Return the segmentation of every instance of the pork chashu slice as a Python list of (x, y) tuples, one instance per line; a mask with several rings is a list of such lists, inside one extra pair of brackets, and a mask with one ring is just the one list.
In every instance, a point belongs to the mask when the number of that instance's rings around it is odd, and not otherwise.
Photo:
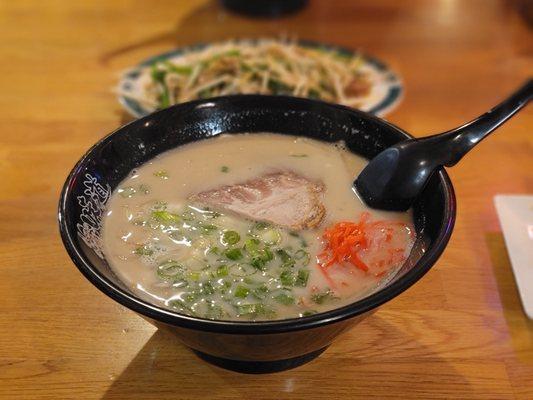
[(325, 208), (321, 200), (322, 194), (325, 189), (323, 184), (311, 181), (293, 172), (285, 171), (269, 173), (239, 184), (224, 186), (214, 189), (201, 192), (190, 197), (191, 200), (221, 211), (229, 211), (253, 220), (264, 221), (295, 230), (302, 230), (316, 227), (322, 220), (325, 214)]

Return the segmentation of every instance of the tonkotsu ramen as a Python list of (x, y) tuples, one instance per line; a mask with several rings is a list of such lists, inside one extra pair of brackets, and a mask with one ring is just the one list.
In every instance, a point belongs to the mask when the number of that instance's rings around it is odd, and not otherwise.
[(143, 299), (182, 314), (209, 319), (254, 321), (303, 317), (347, 305), (374, 292), (399, 269), (409, 254), (415, 239), (411, 213), (391, 213), (368, 209), (353, 192), (352, 181), (367, 163), (365, 159), (350, 152), (340, 143), (333, 144), (300, 137), (267, 133), (222, 135), (176, 148), (160, 155), (136, 169), (121, 183), (111, 196), (103, 226), (103, 243), (106, 257), (115, 273)]

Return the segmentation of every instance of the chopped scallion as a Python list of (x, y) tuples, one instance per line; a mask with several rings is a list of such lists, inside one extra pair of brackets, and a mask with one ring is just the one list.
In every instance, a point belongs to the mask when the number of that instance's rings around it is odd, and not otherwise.
[(284, 293), (277, 294), (279, 295), (274, 296), (274, 300), (281, 304), (286, 305), (291, 305), (295, 303), (295, 301), (294, 297), (288, 294)]
[(246, 298), (247, 297), (249, 293), (249, 289), (241, 285), (240, 285), (236, 287), (234, 294), (235, 297), (244, 298)]
[(155, 172), (154, 171), (153, 175), (162, 179), (168, 179), (169, 177), (167, 171), (163, 170), (159, 170)]
[(230, 231), (225, 231), (222, 236), (222, 240), (223, 244), (228, 245), (233, 245), (237, 244), (240, 240), (240, 236), (238, 232), (229, 230)]
[(238, 260), (242, 258), (242, 253), (240, 249), (238, 248), (232, 248), (224, 251), (224, 254), (228, 259), (233, 260)]

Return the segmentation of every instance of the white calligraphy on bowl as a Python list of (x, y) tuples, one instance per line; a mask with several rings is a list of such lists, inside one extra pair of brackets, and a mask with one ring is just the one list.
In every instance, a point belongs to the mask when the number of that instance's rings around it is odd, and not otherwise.
[(80, 220), (77, 224), (77, 231), (82, 239), (100, 258), (104, 258), (101, 241), (100, 234), (102, 221), (102, 217), (105, 211), (105, 206), (111, 194), (111, 188), (108, 184), (104, 187), (92, 175), (87, 173), (83, 182), (85, 188), (82, 195), (77, 197), (78, 203), (81, 207)]

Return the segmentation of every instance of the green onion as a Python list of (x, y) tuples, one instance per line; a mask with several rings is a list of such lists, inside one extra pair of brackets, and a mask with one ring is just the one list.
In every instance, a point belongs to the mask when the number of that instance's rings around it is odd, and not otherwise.
[(283, 286), (292, 286), (295, 284), (296, 278), (293, 273), (289, 270), (284, 270), (280, 275), (280, 280)]
[(159, 99), (160, 103), (160, 108), (166, 108), (170, 106), (170, 98), (167, 86), (165, 85)]
[(168, 61), (165, 61), (164, 64), (167, 67), (168, 71), (178, 74), (183, 75), (190, 75), (192, 72), (192, 68), (191, 66), (177, 65), (172, 63)]
[(159, 69), (155, 63), (151, 70), (151, 76), (154, 81), (160, 85), (162, 91), (159, 98), (160, 108), (167, 108), (170, 104), (170, 100), (169, 91), (165, 81), (165, 77), (167, 73), (167, 71)]
[(251, 266), (244, 264), (234, 264), (229, 267), (230, 271), (230, 274), (237, 277), (243, 277), (250, 276), (258, 272), (257, 271), (257, 270)]
[(236, 306), (237, 312), (239, 315), (256, 314), (260, 313), (263, 309), (263, 304), (242, 304)]
[(208, 281), (201, 284), (202, 288), (201, 290), (202, 294), (209, 295), (211, 295), (215, 293), (215, 290), (211, 282)]
[(320, 99), (321, 97), (320, 92), (318, 90), (314, 89), (310, 89), (308, 92), (308, 97), (312, 99)]
[(218, 60), (224, 57), (233, 57), (238, 56), (241, 54), (240, 50), (236, 49), (232, 49), (218, 54), (213, 55), (210, 59), (203, 61), (204, 67), (206, 67), (213, 62)]
[(241, 71), (245, 72), (249, 72), (252, 71), (252, 67), (248, 64), (243, 62), (244, 63), (241, 63), (240, 67)]
[(309, 270), (304, 269), (300, 269), (297, 274), (296, 280), (295, 281), (295, 286), (306, 287), (307, 285), (310, 273)]
[(213, 254), (218, 255), (219, 253), (219, 248), (215, 246), (214, 247), (210, 247), (207, 252), (207, 254)]
[(229, 172), (229, 167), (227, 166), (222, 166), (220, 169), (221, 172), (225, 173)]
[(259, 246), (260, 242), (259, 240), (254, 238), (250, 238), (245, 241), (245, 245), (244, 247), (247, 252), (251, 254), (254, 254), (258, 252), (259, 250)]
[(279, 80), (270, 78), (268, 81), (267, 86), (271, 93), (276, 95), (277, 94), (291, 94), (292, 92), (291, 88), (287, 85), (280, 81)]
[(223, 280), (219, 286), (218, 289), (221, 294), (226, 294), (229, 288), (231, 288), (232, 284), (232, 282), (225, 280)]
[(165, 77), (167, 72), (164, 70), (159, 68), (157, 63), (152, 64), (151, 73), (151, 78), (156, 82), (160, 83), (164, 82)]
[(153, 219), (154, 219), (159, 222), (164, 223), (175, 223), (180, 222), (180, 216), (176, 214), (174, 214), (164, 210), (159, 210), (157, 211), (152, 211), (151, 215)]
[(214, 231), (218, 230), (218, 226), (210, 224), (205, 224), (201, 223), (200, 225), (199, 223), (199, 228), (201, 229), (203, 233), (208, 234)]
[(308, 253), (304, 250), (300, 249), (301, 250), (296, 251), (294, 255), (294, 258), (300, 262), (301, 262), (302, 265), (306, 266), (308, 265), (310, 261), (310, 257)]
[(222, 265), (217, 268), (216, 275), (219, 277), (227, 276), (229, 273), (229, 269), (227, 265)]
[(219, 213), (220, 212), (205, 210), (207, 211), (203, 214), (207, 217), (213, 219), (220, 217), (223, 214)]
[(270, 226), (271, 225), (266, 222), (261, 222), (263, 221), (255, 223), (251, 230), (253, 232), (264, 230), (270, 227)]
[(249, 285), (254, 285), (258, 283), (253, 279), (249, 277), (244, 277), (243, 280), (243, 282)]
[(300, 316), (304, 317), (313, 315), (317, 313), (317, 311), (313, 310), (307, 310), (300, 314)]
[(242, 253), (240, 249), (238, 248), (232, 248), (224, 251), (224, 254), (228, 259), (233, 260), (238, 260), (242, 258)]
[(355, 55), (348, 52), (340, 50), (337, 50), (329, 53), (334, 57), (338, 58), (344, 61), (350, 61), (356, 58), (356, 56), (353, 56)]
[(314, 294), (311, 296), (311, 300), (317, 304), (322, 304), (328, 300), (334, 300), (339, 298), (335, 296), (332, 291), (328, 289), (323, 293), (318, 293)]
[(143, 245), (138, 247), (134, 250), (135, 255), (136, 254), (142, 256), (149, 256), (153, 255), (154, 251), (149, 245)]
[(183, 277), (185, 271), (185, 267), (177, 262), (173, 260), (168, 260), (160, 264), (157, 268), (157, 275), (161, 278), (165, 280), (169, 280), (173, 281), (177, 279), (181, 280)]
[(226, 314), (226, 313), (220, 305), (218, 305), (211, 301), (207, 303), (207, 310), (205, 314), (205, 318), (217, 320), (218, 319), (222, 319)]
[(236, 305), (235, 307), (239, 315), (255, 315), (259, 314), (271, 316), (275, 314), (271, 309), (267, 308), (264, 304), (258, 303), (252, 303), (250, 304), (244, 304)]
[(264, 300), (269, 292), (269, 290), (266, 285), (261, 285), (253, 290), (252, 293), (253, 296), (260, 300)]
[(253, 257), (250, 263), (254, 268), (255, 268), (263, 271), (266, 263), (262, 258), (258, 257)]
[(185, 221), (194, 221), (196, 217), (194, 213), (189, 211), (186, 211), (181, 214), (181, 218)]
[(203, 90), (198, 93), (198, 98), (201, 99), (207, 98), (212, 96), (213, 90), (209, 88)]
[(199, 281), (201, 276), (201, 273), (197, 271), (190, 271), (187, 275), (188, 278), (194, 281)]
[(169, 306), (176, 309), (181, 312), (192, 315), (196, 315), (195, 314), (191, 306), (184, 301), (179, 299), (175, 300), (173, 300), (168, 303)]
[(243, 286), (240, 285), (236, 287), (234, 294), (235, 297), (244, 298), (246, 298), (247, 297), (249, 293), (249, 289)]
[(274, 298), (274, 300), (281, 304), (286, 305), (291, 305), (295, 303), (295, 301), (294, 297), (290, 295), (285, 293), (283, 293), (276, 295)]
[(155, 172), (154, 171), (153, 175), (160, 178), (164, 179), (168, 179), (169, 177), (167, 171), (163, 170), (159, 170)]
[(259, 251), (259, 256), (262, 260), (266, 262), (271, 261), (274, 257), (274, 255), (270, 248), (266, 247), (265, 248)]
[(201, 294), (199, 291), (193, 290), (195, 291), (188, 292), (183, 296), (183, 300), (188, 303), (192, 303), (199, 298)]
[(233, 245), (237, 244), (240, 240), (240, 236), (238, 232), (234, 231), (225, 231), (222, 236), (222, 240), (223, 244), (228, 245)]
[(240, 50), (236, 49), (231, 49), (221, 54), (224, 56), (232, 57), (236, 56), (240, 56), (241, 53)]
[(282, 267), (290, 267), (294, 266), (295, 262), (294, 260), (285, 249), (279, 249), (275, 252), (281, 260), (282, 262)]
[(267, 244), (272, 245), (277, 244), (281, 242), (281, 235), (279, 231), (275, 229), (269, 229), (259, 234), (260, 238)]

